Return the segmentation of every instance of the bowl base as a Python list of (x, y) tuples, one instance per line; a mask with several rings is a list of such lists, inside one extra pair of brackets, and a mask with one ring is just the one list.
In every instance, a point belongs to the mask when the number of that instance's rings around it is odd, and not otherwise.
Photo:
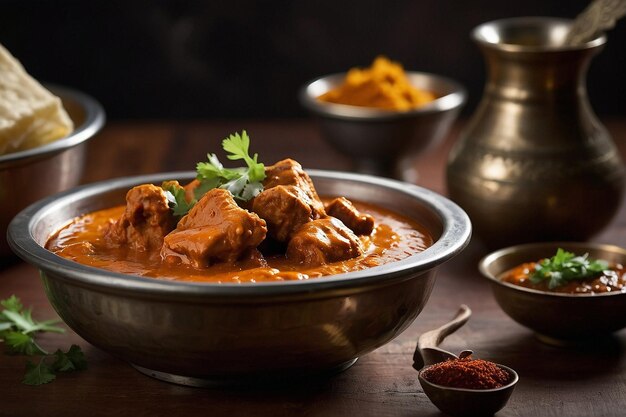
[(260, 378), (232, 377), (225, 376), (207, 377), (194, 377), (178, 375), (170, 373), (153, 370), (130, 363), (134, 368), (147, 376), (167, 382), (186, 386), (206, 388), (231, 386), (236, 387), (270, 383), (292, 383), (305, 377), (318, 378), (329, 377), (350, 368), (359, 358), (355, 358), (330, 368), (318, 371), (308, 372), (302, 372), (294, 374), (281, 374)]
[(600, 335), (593, 335), (593, 336), (584, 338), (584, 337), (568, 339), (569, 338), (563, 338), (563, 339), (539, 333), (534, 333), (535, 337), (541, 342), (548, 345), (556, 347), (562, 347), (566, 348), (571, 347), (585, 347), (595, 345), (600, 341), (610, 340), (612, 334)]

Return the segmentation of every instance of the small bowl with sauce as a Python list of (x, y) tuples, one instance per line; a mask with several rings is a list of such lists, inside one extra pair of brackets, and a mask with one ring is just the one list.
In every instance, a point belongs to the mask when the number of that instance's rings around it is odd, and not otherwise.
[[(489, 279), (496, 300), (505, 313), (519, 323), (535, 331), (538, 338), (543, 342), (559, 345), (579, 344), (597, 337), (607, 335), (626, 327), (626, 275), (623, 265), (626, 265), (626, 249), (612, 245), (584, 242), (543, 242), (513, 246), (498, 250), (484, 257), (479, 264), (480, 272)], [(586, 274), (584, 278), (578, 279), (561, 278), (571, 272), (560, 270), (556, 276), (548, 270), (556, 263), (573, 261), (562, 257), (567, 252), (574, 254), (573, 264), (566, 264), (571, 269), (582, 269)], [(545, 263), (542, 279), (533, 273)], [(602, 264), (593, 264), (597, 260)], [(556, 255), (559, 248), (561, 255)]]
[(352, 159), (357, 172), (391, 177), (401, 176), (399, 162), (410, 156), (414, 156), (439, 142), (445, 136), (466, 100), (466, 90), (454, 80), (441, 76), (424, 72), (404, 71), (399, 64), (380, 57), (373, 62), (372, 67), (363, 70), (355, 68), (346, 73), (339, 73), (320, 77), (306, 84), (299, 93), (300, 103), (317, 119), (322, 136), (337, 150)]

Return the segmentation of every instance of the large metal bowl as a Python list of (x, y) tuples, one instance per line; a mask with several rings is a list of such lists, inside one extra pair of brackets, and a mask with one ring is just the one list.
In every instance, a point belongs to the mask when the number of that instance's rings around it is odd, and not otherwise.
[(543, 242), (512, 246), (496, 251), (488, 255), (480, 261), (479, 268), (483, 275), (489, 279), (496, 300), (505, 313), (519, 323), (535, 331), (538, 338), (544, 342), (557, 345), (566, 345), (592, 342), (598, 338), (626, 327), (626, 293), (622, 292), (593, 294), (567, 294), (536, 290), (501, 281), (499, 277), (505, 272), (523, 263), (536, 261), (554, 256), (558, 248), (581, 255), (587, 253), (590, 257), (616, 263), (626, 264), (626, 249), (612, 245), (584, 242)]
[(112, 180), (81, 187), (38, 202), (17, 215), (9, 227), (9, 242), (15, 253), (41, 270), (46, 292), (52, 305), (67, 324), (87, 341), (132, 364), (143, 372), (161, 379), (189, 385), (204, 385), (217, 382), (248, 381), (267, 376), (299, 375), (346, 368), (361, 356), (388, 342), (405, 329), (418, 315), (427, 301), (434, 283), (436, 268), (462, 250), (470, 240), (471, 228), (469, 218), (456, 204), (431, 191), (401, 182), (360, 175), (333, 172), (309, 171), (320, 195), (342, 195), (391, 209), (421, 223), (435, 238), (434, 245), (401, 261), (361, 271), (302, 281), (242, 284), (188, 283), (125, 275), (82, 265), (60, 257), (44, 249), (48, 237), (78, 215), (123, 203), (126, 190), (139, 183), (159, 183), (167, 179), (191, 180), (193, 173), (172, 173)]
[(390, 176), (398, 176), (397, 163), (408, 156), (414, 156), (428, 148), (437, 144), (445, 136), (466, 100), (466, 91), (460, 84), (451, 79), (434, 74), (419, 72), (407, 72), (407, 77), (413, 86), (437, 94), (437, 99), (421, 107), (406, 111), (394, 111), (365, 107), (322, 102), (317, 97), (343, 84), (346, 74), (342, 73), (329, 75), (313, 80), (302, 88), (299, 96), (301, 104), (318, 118), (322, 136), (341, 153), (353, 159), (357, 171), (372, 174)]
[(58, 86), (47, 86), (53, 93), (61, 98), (64, 106), (75, 125), (75, 129), (69, 136), (40, 147), (0, 156), (0, 258), (11, 253), (5, 239), (8, 224), (15, 215), (30, 204), (42, 198), (77, 185), (82, 176), (84, 164), (85, 142), (96, 134), (105, 123), (105, 114), (101, 105), (91, 97), (75, 90)]

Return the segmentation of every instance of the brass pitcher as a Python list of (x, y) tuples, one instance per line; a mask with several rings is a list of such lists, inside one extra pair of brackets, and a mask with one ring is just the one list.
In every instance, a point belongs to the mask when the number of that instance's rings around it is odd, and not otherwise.
[(450, 153), (447, 169), (448, 194), (468, 212), (477, 233), (489, 247), (533, 241), (562, 240), (585, 240), (605, 227), (616, 213), (623, 197), (624, 166), (608, 133), (594, 114), (588, 100), (585, 83), (588, 66), (592, 57), (602, 50), (607, 38), (603, 35), (586, 43), (574, 46), (562, 46), (571, 21), (550, 18), (516, 18), (489, 22), (478, 27), (471, 33), (487, 60), (488, 79), (481, 102), (465, 131)]

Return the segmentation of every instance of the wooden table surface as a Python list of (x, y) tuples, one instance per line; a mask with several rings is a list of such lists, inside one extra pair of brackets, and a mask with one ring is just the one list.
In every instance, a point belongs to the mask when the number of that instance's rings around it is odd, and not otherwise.
[[(73, 343), (80, 344), (88, 359), (89, 370), (59, 376), (55, 382), (41, 386), (22, 385), (26, 357), (0, 355), (0, 416), (151, 416), (168, 415), (359, 416), (442, 416), (424, 394), (411, 367), (413, 353), (418, 335), (447, 321), (464, 302), (474, 310), (469, 323), (446, 340), (442, 346), (455, 352), (471, 347), (477, 356), (511, 366), (518, 371), (521, 379), (508, 405), (497, 416), (626, 416), (626, 330), (604, 340), (597, 340), (585, 348), (567, 349), (551, 347), (538, 342), (530, 331), (511, 320), (497, 306), (485, 280), (478, 273), (477, 262), (488, 251), (476, 238), (464, 252), (440, 268), (435, 288), (424, 310), (413, 324), (395, 340), (363, 357), (350, 369), (329, 379), (280, 388), (270, 386), (254, 389), (201, 389), (173, 385), (144, 376), (125, 363), (90, 345), (70, 330), (61, 335), (45, 334), (39, 338), (48, 349), (67, 348)], [(254, 150), (267, 162), (290, 156), (300, 161), (307, 168), (349, 170), (349, 161), (338, 155), (322, 141), (315, 127), (307, 121), (235, 121), (220, 122), (176, 123), (154, 122), (110, 123), (99, 136), (90, 142), (85, 183), (117, 176), (193, 169), (195, 162), (204, 159), (206, 152), (219, 150), (219, 141), (228, 134), (246, 128), (252, 137)], [(0, 267), (0, 299), (15, 294), (34, 309), (36, 319), (56, 317), (46, 298), (37, 271), (29, 265), (17, 261)], [(445, 194), (444, 174), (446, 154), (458, 132), (457, 127), (443, 145), (416, 160), (420, 185)], [(593, 240), (626, 246), (626, 204), (606, 231)], [(608, 121), (607, 125), (622, 153), (626, 157), (626, 121)]]

